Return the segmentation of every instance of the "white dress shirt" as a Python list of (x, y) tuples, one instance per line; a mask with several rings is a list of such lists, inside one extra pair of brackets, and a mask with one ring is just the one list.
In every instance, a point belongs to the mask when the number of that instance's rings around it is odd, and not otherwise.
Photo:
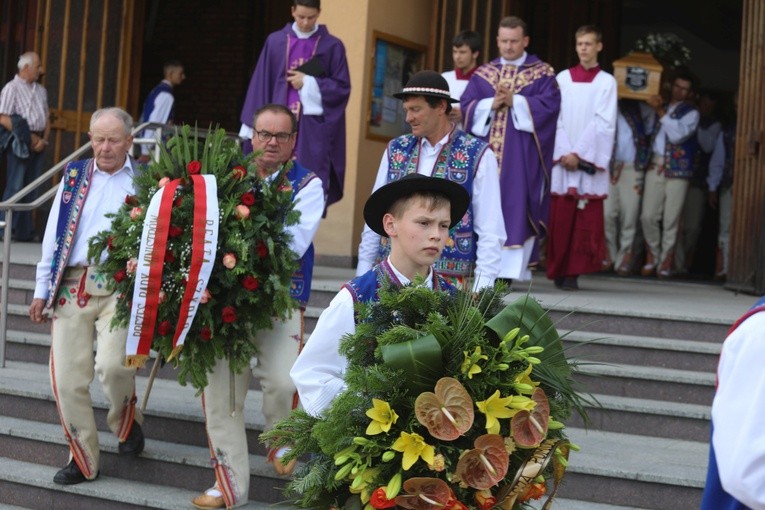
[[(354, 302), (351, 294), (346, 288), (342, 288), (321, 315), (314, 329), (290, 371), (290, 376), (298, 391), (302, 406), (311, 415), (318, 416), (329, 407), (333, 399), (345, 389), (344, 374), (347, 368), (347, 360), (338, 352), (342, 337), (355, 333)], [(410, 280), (394, 267), (388, 258), (388, 264), (402, 285), (410, 284)], [(424, 283), (429, 288), (433, 287), (432, 268)]]
[[(472, 194), (473, 222), (473, 230), (478, 236), (476, 251), (474, 290), (493, 285), (500, 268), (500, 253), (506, 239), (506, 233), (501, 208), (497, 160), (491, 149), (487, 148), (480, 160), (474, 177)], [(378, 253), (380, 237), (365, 224), (360, 241), (356, 276), (362, 275), (373, 267)], [(449, 141), (449, 133), (433, 146), (425, 137), (421, 139), (417, 173), (431, 176), (442, 147)], [(374, 186), (373, 192), (387, 183), (387, 177), (389, 168), (387, 149), (381, 160)]]
[[(129, 156), (122, 168), (111, 174), (105, 172), (95, 166), (88, 193), (80, 217), (67, 265), (72, 267), (89, 265), (87, 254), (90, 238), (102, 231), (111, 229), (112, 219), (105, 216), (109, 213), (116, 213), (124, 203), (126, 196), (135, 194), (134, 179), (134, 170)], [(66, 178), (64, 175), (60, 183), (50, 211), (42, 244), (42, 257), (37, 266), (34, 298), (48, 299), (52, 263), (56, 245), (56, 231), (60, 210), (61, 198)], [(106, 256), (104, 252), (98, 262), (104, 261)]]

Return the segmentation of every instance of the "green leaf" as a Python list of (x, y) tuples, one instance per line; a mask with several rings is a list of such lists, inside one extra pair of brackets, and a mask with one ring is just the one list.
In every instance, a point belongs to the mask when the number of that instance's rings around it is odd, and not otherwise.
[(403, 371), (407, 375), (403, 383), (414, 393), (432, 390), (436, 381), (443, 373), (443, 363), (441, 346), (433, 335), (429, 334), (409, 341), (381, 346), (382, 356), (385, 364), (391, 368)]

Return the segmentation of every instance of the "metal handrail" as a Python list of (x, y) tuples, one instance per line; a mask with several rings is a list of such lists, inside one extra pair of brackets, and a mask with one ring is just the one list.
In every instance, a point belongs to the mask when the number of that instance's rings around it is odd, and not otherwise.
[[(0, 228), (4, 228), (2, 251), (3, 255), (2, 272), (0, 278), (0, 338), (0, 368), (5, 368), (7, 335), (8, 309), (8, 295), (10, 259), (13, 212), (34, 210), (54, 197), (59, 184), (54, 185), (39, 196), (34, 201), (27, 203), (18, 202), (31, 192), (46, 185), (55, 175), (60, 174), (67, 164), (79, 158), (84, 154), (91, 150), (92, 144), (89, 142), (77, 149), (7, 200), (0, 203), (0, 211), (5, 211), (5, 220), (0, 222)], [(134, 138), (133, 143), (148, 144), (154, 145), (154, 158), (158, 157), (157, 139), (161, 139), (161, 130), (169, 128), (169, 125), (153, 122), (145, 122), (134, 127), (131, 134), (135, 135), (148, 128), (155, 129), (160, 132), (158, 138)]]

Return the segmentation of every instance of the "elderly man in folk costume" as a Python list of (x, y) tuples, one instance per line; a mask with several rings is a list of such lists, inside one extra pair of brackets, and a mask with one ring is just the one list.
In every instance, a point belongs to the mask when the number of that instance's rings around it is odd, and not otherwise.
[(344, 46), (340, 40), (329, 33), (326, 26), (316, 24), (320, 13), (320, 0), (293, 0), (292, 15), (295, 21), (267, 37), (251, 80), (240, 118), (242, 124), (239, 136), (248, 140), (253, 136), (252, 120), (254, 112), (265, 104), (274, 103), (286, 105), (298, 118), (299, 135), (296, 144), (296, 159), (308, 163), (322, 181), (328, 206), (342, 199), (346, 160), (345, 149), (345, 110), (350, 94), (350, 80)]
[[(298, 223), (287, 228), (292, 238), (290, 249), (298, 257), (299, 267), (292, 277), (291, 295), (301, 306), (289, 320), (274, 321), (272, 329), (258, 332), (252, 340), (258, 348), (257, 363), (252, 368), (234, 376), (234, 414), (230, 409), (231, 372), (228, 360), (218, 359), (203, 393), (203, 404), (210, 447), (216, 478), (215, 485), (195, 498), (192, 503), (196, 508), (207, 509), (239, 506), (248, 502), (250, 474), (249, 457), (244, 419), (244, 403), (252, 375), (259, 379), (263, 394), (263, 411), (266, 429), (270, 429), (276, 422), (288, 416), (297, 403), (296, 389), (289, 376), (289, 372), (303, 345), (303, 314), (310, 295), (314, 256), (313, 239), (318, 227), (325, 204), (322, 184), (315, 174), (296, 161), (292, 161), (292, 166), (285, 176), (293, 192), (294, 209), (301, 213)], [(261, 177), (273, 180), (291, 159), (295, 148), (298, 125), (296, 118), (287, 107), (277, 104), (268, 104), (256, 111), (252, 120), (254, 128), (252, 141), (254, 149), (261, 151), (255, 160)], [(268, 458), (279, 475), (291, 474), (295, 463), (282, 464), (281, 458), (287, 453), (284, 448), (270, 451)]]
[[(499, 268), (501, 247), (505, 239), (505, 228), (499, 210), (499, 187), (496, 157), (485, 142), (461, 130), (448, 120), (452, 101), (447, 82), (440, 74), (433, 71), (422, 71), (413, 75), (402, 91), (393, 96), (402, 99), (407, 122), (412, 128), (412, 134), (399, 136), (390, 142), (381, 160), (373, 191), (410, 173), (416, 173), (447, 179), (463, 186), (471, 195), (471, 203), (465, 216), (454, 229), (441, 256), (436, 262), (435, 269), (443, 275), (459, 280), (475, 275), (473, 286), (475, 290), (494, 284)], [(375, 263), (384, 260), (390, 249), (387, 239), (374, 232), (366, 225), (362, 233), (356, 276), (364, 275)]]
[[(38, 323), (47, 321), (46, 307), (52, 309), (50, 371), (52, 386), (70, 452), (70, 463), (55, 474), (54, 483), (68, 485), (93, 480), (98, 476), (100, 450), (89, 387), (97, 374), (109, 403), (107, 424), (118, 438), (120, 455), (136, 456), (144, 449), (144, 437), (140, 425), (143, 419), (135, 404), (135, 369), (125, 366), (127, 328), (111, 329), (110, 325), (118, 298), (115, 292), (107, 289), (106, 276), (93, 271), (88, 265), (89, 239), (99, 232), (110, 228), (112, 220), (107, 214), (117, 212), (124, 202), (124, 197), (135, 194), (134, 179), (139, 166), (128, 154), (133, 139), (131, 135), (132, 117), (120, 108), (105, 108), (92, 113), (89, 132), (95, 158), (68, 163), (50, 212), (42, 245), (42, 260), (38, 262), (34, 298), (29, 309), (30, 320)], [(97, 345), (95, 360), (93, 356), (94, 332)]]
[(552, 67), (535, 56), (525, 53), (530, 40), (525, 22), (513, 16), (500, 20), (497, 39), (501, 57), (477, 68), (460, 100), (466, 130), (487, 140), (496, 154), (500, 167), (501, 201), (507, 236), (502, 255), (500, 278), (531, 280), (529, 267), (538, 263), (538, 242), (544, 235), (547, 228), (550, 178), (556, 125), (560, 104), (560, 95)]

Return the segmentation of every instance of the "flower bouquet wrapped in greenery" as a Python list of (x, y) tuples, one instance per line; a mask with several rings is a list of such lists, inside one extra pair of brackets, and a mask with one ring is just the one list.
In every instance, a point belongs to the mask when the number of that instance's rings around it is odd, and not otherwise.
[(273, 447), (292, 446), (284, 461), (303, 456), (306, 461), (286, 488), (289, 499), (302, 508), (379, 509), (383, 508), (432, 509), (517, 509), (548, 492), (549, 505), (564, 473), (571, 444), (565, 439), (564, 422), (575, 408), (586, 419), (583, 396), (575, 391), (571, 376), (577, 365), (567, 359), (553, 323), (535, 300), (526, 295), (506, 307), (495, 290), (484, 290), (477, 296), (460, 292), (453, 295), (415, 286), (379, 288), (379, 301), (361, 305), (357, 313), (366, 320), (357, 324), (356, 332), (342, 339), (340, 350), (348, 359), (344, 390), (318, 419), (299, 409), (261, 437)]
[(654, 57), (666, 66), (670, 68), (676, 68), (689, 65), (691, 58), (691, 52), (680, 37), (673, 33), (649, 33), (634, 42), (633, 50), (651, 53)]
[(290, 295), (291, 275), (296, 268), (295, 255), (289, 250), (287, 226), (297, 222), (298, 214), (292, 207), (292, 189), (284, 171), (271, 180), (258, 176), (251, 157), (244, 157), (236, 140), (228, 139), (224, 130), (211, 131), (206, 138), (199, 137), (188, 125), (181, 127), (162, 150), (159, 161), (136, 172), (136, 195), (129, 197), (114, 218), (111, 230), (100, 233), (91, 240), (89, 258), (97, 263), (104, 250), (108, 255), (99, 267), (120, 297), (112, 327), (128, 327), (128, 364), (142, 367), (152, 347), (179, 367), (178, 380), (184, 385), (189, 379), (195, 388), (202, 390), (216, 358), (228, 358), (234, 371), (242, 371), (256, 352), (250, 338), (255, 331), (270, 327), (273, 319), (287, 317), (296, 306)]

